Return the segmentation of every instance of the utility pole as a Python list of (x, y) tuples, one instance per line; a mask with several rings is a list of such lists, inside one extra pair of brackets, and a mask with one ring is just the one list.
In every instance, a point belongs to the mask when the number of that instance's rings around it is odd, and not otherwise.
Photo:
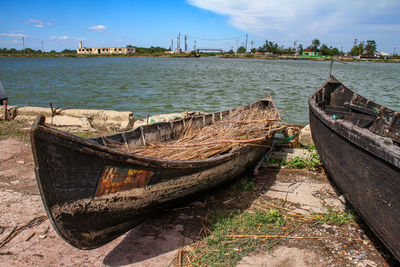
[(254, 43), (255, 42), (251, 41), (251, 50), (253, 50), (253, 47)]
[(196, 49), (196, 40), (194, 40), (194, 51), (197, 52)]
[(42, 52), (43, 54), (44, 50), (43, 40), (41, 41), (42, 47)]
[(173, 39), (171, 39), (171, 51), (173, 51)]
[(238, 47), (237, 49), (237, 43), (238, 39), (235, 39), (235, 54), (237, 57), (237, 51)]
[(246, 49), (245, 54), (247, 51), (248, 37), (248, 34), (246, 34), (246, 43), (245, 47)]
[(188, 49), (187, 44), (187, 36), (185, 33), (184, 37), (185, 47), (185, 51), (186, 53)]
[(23, 50), (25, 50), (24, 37), (22, 37), (22, 42)]

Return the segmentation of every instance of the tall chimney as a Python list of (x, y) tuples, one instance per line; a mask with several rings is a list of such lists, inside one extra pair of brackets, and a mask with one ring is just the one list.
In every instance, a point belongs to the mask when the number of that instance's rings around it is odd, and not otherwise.
[(79, 49), (83, 48), (82, 47), (82, 41), (79, 41)]

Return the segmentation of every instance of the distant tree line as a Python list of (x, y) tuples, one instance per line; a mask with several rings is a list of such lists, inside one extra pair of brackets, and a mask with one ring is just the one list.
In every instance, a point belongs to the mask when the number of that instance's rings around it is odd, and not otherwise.
[[(151, 46), (150, 48), (140, 47), (136, 47), (136, 53), (139, 54), (154, 54), (163, 53), (168, 50), (166, 49), (158, 46), (156, 47)], [(127, 47), (133, 47), (129, 45), (128, 45)]]
[[(286, 48), (282, 46), (275, 42), (266, 40), (264, 44), (258, 48), (251, 49), (251, 52), (254, 53), (259, 52), (265, 54), (265, 53), (270, 54), (276, 55), (293, 54), (297, 51), (301, 55), (306, 48), (309, 51), (319, 52), (323, 56), (344, 56), (345, 52), (341, 51), (336, 47), (329, 46), (325, 44), (321, 44), (320, 39), (314, 39), (310, 45), (304, 49), (303, 45), (301, 44), (296, 48), (292, 47)], [(373, 57), (377, 50), (377, 46), (375, 40), (369, 40), (365, 42), (363, 41), (358, 44), (355, 44), (353, 48), (349, 51), (350, 55), (355, 56), (366, 56)], [(238, 53), (241, 48), (246, 49), (242, 47), (238, 49)]]
[(376, 44), (375, 40), (368, 40), (366, 44), (365, 43), (364, 41), (361, 42), (357, 45), (356, 43), (353, 47), (350, 52), (351, 55), (354, 56), (360, 56), (365, 55), (369, 57), (370, 57), (374, 56), (377, 47)]
[(0, 56), (1, 54), (14, 55), (20, 55), (27, 54), (31, 55), (50, 54), (77, 54), (77, 52), (76, 50), (66, 49), (60, 52), (56, 52), (55, 50), (52, 50), (48, 52), (44, 52), (39, 49), (37, 50), (29, 48), (18, 50), (14, 48), (6, 49), (8, 48), (0, 48)]

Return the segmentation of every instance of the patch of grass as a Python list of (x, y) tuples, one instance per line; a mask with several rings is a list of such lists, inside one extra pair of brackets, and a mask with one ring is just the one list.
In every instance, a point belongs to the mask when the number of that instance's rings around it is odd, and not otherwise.
[(254, 238), (252, 235), (258, 236), (263, 235), (276, 235), (286, 223), (280, 211), (276, 209), (271, 209), (267, 212), (259, 212), (253, 213), (237, 211), (235, 212), (216, 212), (211, 214), (209, 221), (213, 230), (204, 240), (203, 245), (196, 250), (192, 256), (196, 260), (191, 264), (202, 266), (233, 266), (247, 254), (259, 248), (268, 249), (276, 240), (265, 238)]
[(310, 170), (315, 171), (321, 166), (321, 163), (319, 155), (315, 147), (316, 146), (312, 146), (308, 147), (308, 149), (309, 154), (310, 153), (309, 157), (302, 159), (298, 157), (296, 157), (293, 159), (288, 161), (284, 161), (283, 164), (284, 165), (288, 167), (295, 168), (299, 169), (306, 168)]
[(18, 121), (12, 120), (10, 121), (0, 121), (0, 137), (8, 137), (12, 136), (17, 137), (22, 140), (29, 139), (29, 130), (27, 130), (27, 128), (29, 129), (29, 125), (26, 123)]
[(231, 193), (235, 195), (240, 192), (254, 192), (255, 183), (249, 179), (247, 177), (236, 182), (235, 183), (232, 187)]
[(315, 214), (315, 216), (316, 220), (314, 224), (323, 223), (338, 225), (340, 226), (340, 225), (348, 223), (353, 222), (357, 219), (357, 215), (352, 211), (342, 211), (336, 212), (338, 211), (329, 210), (329, 212), (328, 213), (320, 214)]
[(297, 214), (269, 202), (264, 204), (263, 207), (259, 207), (263, 211), (251, 212), (238, 210), (234, 211), (228, 211), (224, 210), (211, 213), (206, 222), (207, 227), (203, 228), (203, 232), (207, 234), (204, 238), (193, 244), (187, 252), (188, 261), (184, 263), (190, 266), (234, 266), (244, 257), (255, 251), (269, 251), (283, 239), (294, 239), (298, 240), (305, 239), (327, 238), (326, 235), (319, 236), (318, 234), (309, 236), (296, 233), (296, 231), (303, 225), (310, 227), (323, 223), (340, 226), (341, 225), (354, 222), (357, 217), (353, 211), (341, 211), (337, 212), (330, 209), (328, 213), (321, 213), (310, 215)]
[(321, 163), (319, 155), (315, 147), (316, 146), (312, 146), (308, 147), (308, 149), (309, 154), (310, 153), (309, 157), (305, 158), (296, 157), (290, 160), (280, 159), (275, 159), (271, 158), (269, 159), (269, 163), (279, 164), (279, 165), (288, 167), (292, 168), (301, 169), (306, 168), (313, 171), (317, 171), (321, 166), (322, 163)]

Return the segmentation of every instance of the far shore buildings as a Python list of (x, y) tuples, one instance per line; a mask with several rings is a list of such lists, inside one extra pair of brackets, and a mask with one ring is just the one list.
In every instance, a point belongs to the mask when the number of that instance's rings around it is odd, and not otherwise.
[(320, 52), (313, 51), (312, 49), (308, 48), (304, 50), (303, 51), (302, 56), (309, 57), (319, 57), (321, 56)]
[(82, 47), (82, 41), (79, 41), (79, 46), (77, 49), (77, 53), (80, 54), (132, 54), (136, 53), (136, 48), (134, 47), (117, 47), (97, 48), (90, 48)]

